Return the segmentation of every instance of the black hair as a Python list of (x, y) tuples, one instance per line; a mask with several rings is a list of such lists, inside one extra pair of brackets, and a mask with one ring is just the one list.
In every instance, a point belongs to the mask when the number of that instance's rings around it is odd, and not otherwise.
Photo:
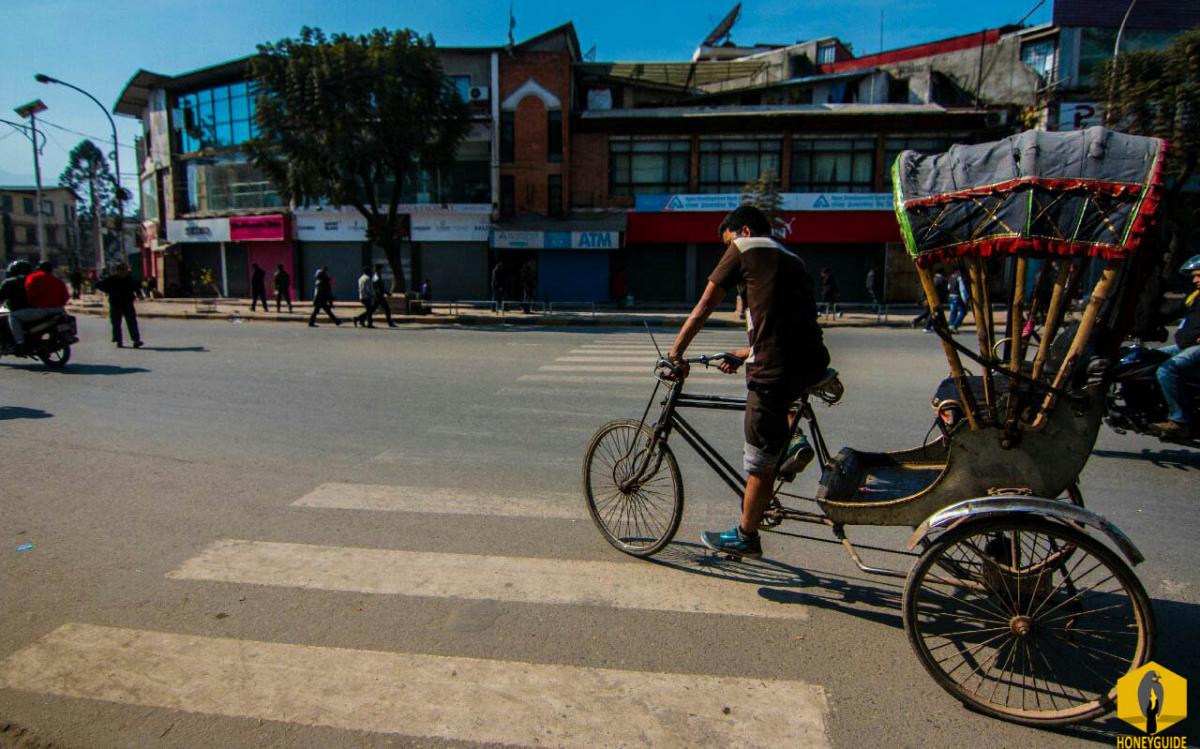
[(49, 260), (45, 260), (38, 263), (37, 268), (39, 271), (48, 272), (53, 271), (55, 266), (54, 262)]
[(761, 210), (751, 205), (742, 205), (730, 212), (721, 223), (718, 229), (718, 234), (723, 235), (726, 230), (739, 234), (742, 228), (749, 228), (753, 236), (769, 236), (771, 232), (770, 222)]

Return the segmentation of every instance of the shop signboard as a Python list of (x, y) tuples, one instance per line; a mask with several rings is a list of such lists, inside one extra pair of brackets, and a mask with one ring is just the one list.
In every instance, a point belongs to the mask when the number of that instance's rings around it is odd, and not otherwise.
[(614, 250), (620, 247), (620, 232), (613, 230), (581, 231), (514, 231), (496, 230), (492, 236), (492, 246), (499, 249), (569, 249)]
[(168, 220), (167, 225), (167, 240), (172, 243), (195, 243), (224, 242), (231, 241), (229, 219), (225, 218), (213, 218), (211, 219), (198, 219)]
[[(820, 211), (893, 211), (892, 193), (781, 193), (779, 210), (790, 212)], [(742, 204), (742, 196), (736, 193), (722, 194), (637, 195), (635, 207), (635, 212), (730, 212)]]
[(1058, 131), (1065, 131), (1078, 130), (1103, 124), (1104, 107), (1094, 102), (1062, 102), (1059, 108)]
[[(487, 242), (490, 228), (490, 217), (486, 208), (473, 214), (464, 211), (443, 209), (438, 211), (420, 211), (409, 214), (404, 213), (411, 206), (400, 206), (399, 215), (409, 215), (408, 234), (413, 241), (434, 242)], [(295, 238), (302, 241), (364, 242), (367, 234), (367, 222), (358, 211), (323, 211), (300, 211), (295, 214)]]
[(233, 217), (228, 218), (230, 237), (231, 241), (283, 241), (287, 239), (285, 231), (286, 224), (285, 217), (281, 214), (273, 215)]

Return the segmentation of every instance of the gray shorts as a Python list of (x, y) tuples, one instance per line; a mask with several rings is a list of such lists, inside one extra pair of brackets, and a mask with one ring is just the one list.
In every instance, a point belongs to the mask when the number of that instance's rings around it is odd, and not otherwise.
[(790, 438), (790, 428), (788, 414), (790, 406), (798, 396), (789, 389), (782, 388), (776, 389), (759, 387), (748, 392), (744, 422), (744, 442), (743, 468), (748, 474), (761, 475), (773, 472)]

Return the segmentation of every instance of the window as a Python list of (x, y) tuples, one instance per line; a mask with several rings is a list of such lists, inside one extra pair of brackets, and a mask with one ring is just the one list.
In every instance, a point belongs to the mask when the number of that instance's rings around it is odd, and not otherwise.
[(548, 175), (548, 215), (555, 217), (561, 217), (563, 214), (563, 184), (561, 175)]
[(46, 245), (53, 245), (57, 244), (57, 226), (45, 226), (46, 238)]
[(13, 209), (13, 201), (11, 195), (0, 196), (0, 209), (5, 213), (11, 213)]
[(740, 193), (745, 185), (767, 172), (773, 172), (778, 176), (780, 171), (781, 145), (780, 140), (723, 140), (719, 141), (701, 141), (699, 163), (699, 193)]
[(159, 218), (156, 179), (156, 175), (153, 174), (141, 180), (141, 205), (144, 216), (149, 220), (157, 222)]
[(562, 112), (558, 110), (548, 112), (548, 161), (558, 163), (562, 161), (563, 142), (562, 133)]
[(515, 112), (509, 111), (501, 112), (500, 133), (500, 155), (502, 163), (512, 163), (515, 159)]
[(188, 200), (187, 213), (259, 208), (279, 208), (285, 205), (267, 179), (254, 165), (234, 156), (189, 159), (186, 163), (187, 193)]
[(25, 226), (25, 244), (36, 245), (38, 241), (37, 234), (37, 226)]
[(186, 154), (209, 148), (225, 148), (237, 145), (257, 135), (257, 127), (254, 121), (256, 93), (248, 82), (243, 81), (181, 95), (177, 98), (176, 126), (180, 128), (180, 151)]
[(446, 75), (446, 82), (455, 90), (461, 100), (465, 101), (469, 101), (469, 91), (471, 87), (470, 75)]
[(1021, 47), (1021, 61), (1036, 72), (1045, 82), (1050, 81), (1053, 76), (1056, 54), (1056, 41), (1053, 37), (1029, 42)]
[(687, 191), (689, 186), (690, 160), (690, 142), (685, 140), (640, 141), (620, 140), (610, 140), (609, 151), (610, 195), (623, 196), (633, 196), (639, 194), (664, 194)]
[(35, 215), (35, 202), (33, 197), (23, 197), (22, 201), (23, 205), (23, 210), (26, 215)]
[(873, 191), (874, 171), (875, 141), (871, 139), (842, 140), (838, 139), (798, 139), (793, 142), (791, 177), (791, 190), (798, 192), (869, 192)]
[(904, 150), (913, 150), (925, 154), (935, 154), (947, 151), (954, 142), (952, 138), (944, 136), (937, 136), (933, 137), (893, 138), (886, 139), (885, 146), (884, 166), (890, 181), (890, 172), (897, 156)]
[(512, 218), (515, 214), (515, 177), (511, 175), (502, 175), (500, 179), (500, 213), (502, 218)]
[(817, 64), (830, 64), (834, 62), (836, 58), (836, 43), (824, 43), (817, 46)]

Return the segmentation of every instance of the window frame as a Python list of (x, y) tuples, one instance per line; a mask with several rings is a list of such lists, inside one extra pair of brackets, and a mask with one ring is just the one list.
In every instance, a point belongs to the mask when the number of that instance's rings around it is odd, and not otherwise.
[(500, 112), (500, 163), (513, 163), (515, 160), (515, 111), (508, 110)]
[[(633, 197), (639, 194), (664, 194), (685, 193), (690, 190), (691, 156), (691, 140), (682, 138), (649, 138), (645, 139), (611, 138), (609, 142), (609, 196)], [(635, 166), (635, 158), (638, 154), (663, 157), (660, 179), (639, 181), (635, 178), (639, 171)], [(676, 173), (681, 164), (683, 173)], [(653, 150), (656, 147), (663, 147), (662, 151)]]
[[(697, 192), (703, 194), (726, 194), (741, 193), (746, 184), (759, 178), (767, 171), (774, 171), (777, 178), (781, 178), (783, 143), (782, 136), (747, 138), (713, 138), (701, 139), (699, 146), (697, 170)], [(758, 160), (754, 175), (736, 175), (729, 179), (723, 176), (726, 169), (724, 159), (728, 156), (751, 154), (753, 152)], [(775, 165), (769, 169), (764, 169), (764, 158), (768, 156), (774, 156)], [(715, 178), (708, 178), (709, 163), (715, 155)], [(754, 150), (746, 148), (747, 144), (754, 144)]]
[(554, 109), (547, 112), (547, 160), (551, 163), (561, 163), (563, 159), (563, 119), (561, 110)]
[[(820, 193), (869, 193), (874, 191), (877, 165), (875, 161), (876, 143), (875, 138), (811, 138), (793, 137), (790, 172), (790, 189), (795, 192)], [(848, 174), (845, 180), (816, 181), (815, 163), (817, 154), (849, 155)], [(854, 175), (861, 158), (868, 161), (867, 176), (866, 180), (857, 180)], [(807, 162), (807, 180), (800, 172), (801, 166)], [(830, 148), (834, 144), (846, 144), (846, 148)]]
[(559, 174), (548, 174), (547, 180), (548, 215), (552, 217), (560, 217), (564, 216), (563, 201), (564, 197), (563, 192), (563, 175)]

